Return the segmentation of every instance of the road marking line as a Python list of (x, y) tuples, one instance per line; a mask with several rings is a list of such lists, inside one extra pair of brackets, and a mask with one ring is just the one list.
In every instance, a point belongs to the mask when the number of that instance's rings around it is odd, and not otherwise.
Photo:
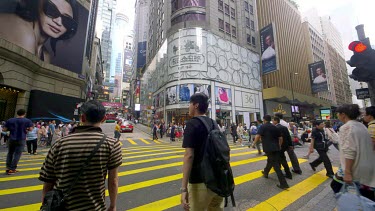
[[(327, 170), (323, 170), (317, 173), (316, 173), (304, 180), (291, 187), (287, 190), (285, 190), (278, 194), (274, 195), (270, 198), (260, 203), (254, 207), (248, 209), (247, 211), (258, 210), (282, 210), (289, 206), (289, 205), (293, 203), (300, 198), (313, 190), (329, 178), (325, 175)], [(334, 171), (338, 170), (334, 167)]]
[(123, 144), (120, 140), (120, 146), (123, 146)]
[(138, 145), (136, 142), (129, 138), (126, 140), (131, 143), (133, 145)]
[(151, 143), (142, 138), (139, 139), (146, 144), (151, 144)]
[[(181, 166), (183, 162), (175, 162), (173, 163), (165, 164), (161, 165), (148, 167), (139, 169), (132, 170), (118, 173), (118, 176), (124, 176), (129, 175), (146, 172), (154, 170), (176, 166)], [(0, 190), (0, 196), (3, 195), (28, 192), (33, 191), (40, 186), (30, 186), (28, 187), (16, 188), (10, 189)], [(268, 159), (264, 156), (260, 157), (252, 158), (250, 159), (231, 162), (232, 167), (260, 161)], [(32, 178), (39, 177), (39, 174), (33, 174), (35, 175), (16, 176), (14, 177), (0, 178), (0, 182), (3, 181), (19, 180)], [(239, 153), (237, 154), (230, 155), (233, 157), (244, 155), (244, 153)], [(256, 151), (249, 151), (251, 152), (246, 152), (246, 154), (253, 154), (258, 152)]]
[(153, 140), (154, 142), (158, 144), (163, 144), (161, 142), (157, 140)]
[[(132, 209), (128, 209), (128, 211), (142, 211), (147, 210), (160, 211), (169, 209), (174, 207), (180, 205), (180, 199), (181, 195), (177, 195), (170, 197), (166, 198), (146, 204)], [(254, 172), (236, 177), (234, 178), (236, 186), (262, 177), (263, 176), (261, 172), (263, 170), (259, 170), (259, 171)], [(300, 163), (306, 162), (307, 160), (298, 159)], [(273, 168), (269, 173), (269, 174), (274, 173)], [(291, 164), (289, 161), (288, 165), (291, 166)], [(182, 174), (181, 177), (182, 179)]]

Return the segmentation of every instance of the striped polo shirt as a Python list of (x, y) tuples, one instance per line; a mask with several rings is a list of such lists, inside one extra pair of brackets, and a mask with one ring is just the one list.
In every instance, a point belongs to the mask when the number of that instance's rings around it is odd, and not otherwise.
[[(74, 181), (82, 166), (99, 141), (103, 138), (102, 128), (89, 126), (80, 126), (75, 128), (71, 134), (56, 141), (50, 150), (41, 169), (39, 180), (50, 183), (56, 183), (55, 188), (60, 190), (67, 191), (70, 186)], [(112, 138), (107, 137), (97, 152), (94, 156), (67, 198), (65, 201), (67, 210), (105, 210), (105, 182), (107, 171), (116, 168), (122, 164), (122, 151), (120, 142)]]

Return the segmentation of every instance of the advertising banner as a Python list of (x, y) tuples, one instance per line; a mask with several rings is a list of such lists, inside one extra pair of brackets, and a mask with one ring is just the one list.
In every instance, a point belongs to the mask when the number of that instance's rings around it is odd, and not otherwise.
[(98, 94), (98, 98), (97, 96), (98, 100), (103, 101), (109, 101), (109, 94)]
[[(54, 1), (48, 0), (31, 0), (27, 1), (11, 0), (0, 1), (0, 38), (4, 39), (24, 49), (37, 57), (43, 61), (68, 70), (78, 74), (82, 74), (82, 68), (85, 48), (89, 11), (76, 1), (65, 1), (58, 0)], [(75, 2), (75, 4), (70, 3)]]
[(146, 55), (147, 45), (147, 41), (143, 41), (145, 42), (140, 42), (138, 43), (137, 60), (137, 69), (143, 68), (146, 63)]
[(166, 93), (166, 105), (170, 105), (177, 104), (177, 98), (178, 94), (177, 90), (177, 86), (174, 86), (167, 88)]
[(102, 104), (105, 108), (106, 107), (121, 108), (123, 106), (122, 103), (118, 102), (102, 102)]
[(369, 98), (370, 98), (370, 93), (368, 88), (364, 88), (360, 89), (356, 89), (357, 100), (358, 99), (359, 99), (363, 100)]
[(312, 93), (316, 93), (321, 92), (328, 91), (328, 86), (326, 72), (325, 68), (324, 61), (320, 61), (308, 65), (310, 75), (310, 79), (311, 83)]
[(220, 87), (216, 87), (216, 104), (219, 105), (224, 105), (229, 106), (227, 105), (232, 105), (232, 100), (231, 89), (228, 89)]
[(211, 98), (211, 85), (199, 84), (194, 84), (194, 93), (202, 93), (208, 96), (210, 102)]
[(184, 84), (179, 86), (179, 102), (182, 103), (189, 103), (190, 99), (190, 98), (194, 93), (194, 85), (192, 84)]
[(260, 30), (260, 39), (261, 53), (262, 69), (262, 73), (265, 74), (273, 72), (278, 70), (278, 60), (276, 36), (274, 24), (269, 24), (269, 25)]
[(163, 91), (159, 93), (159, 107), (162, 107), (163, 109), (164, 105), (164, 91)]
[(321, 109), (320, 111), (320, 115), (322, 120), (330, 120), (331, 118), (330, 119), (331, 114), (331, 110), (329, 109)]

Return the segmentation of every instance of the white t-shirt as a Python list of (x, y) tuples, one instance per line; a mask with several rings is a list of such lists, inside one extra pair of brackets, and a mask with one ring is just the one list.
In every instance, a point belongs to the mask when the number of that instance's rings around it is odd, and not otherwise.
[(280, 119), (280, 124), (283, 126), (288, 128), (289, 130), (289, 124), (287, 122), (282, 119)]
[(314, 79), (313, 83), (316, 84), (322, 83), (327, 81), (327, 79), (320, 75), (318, 76)]
[(274, 49), (270, 46), (263, 52), (261, 59), (263, 60), (261, 61), (269, 59), (276, 56), (276, 53)]

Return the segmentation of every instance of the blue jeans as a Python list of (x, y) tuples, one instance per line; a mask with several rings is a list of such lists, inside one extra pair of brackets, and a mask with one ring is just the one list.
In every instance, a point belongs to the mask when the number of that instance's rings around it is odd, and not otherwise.
[(16, 170), (17, 166), (18, 163), (21, 157), (24, 147), (25, 144), (24, 141), (9, 140), (8, 152), (6, 162), (6, 169), (9, 170)]

